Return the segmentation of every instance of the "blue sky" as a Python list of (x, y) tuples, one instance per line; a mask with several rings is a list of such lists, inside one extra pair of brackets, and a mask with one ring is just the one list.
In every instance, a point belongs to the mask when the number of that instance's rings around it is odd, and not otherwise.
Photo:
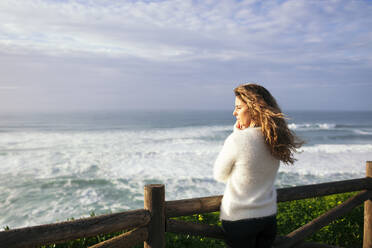
[(123, 109), (232, 109), (234, 98), (232, 89), (240, 83), (251, 82), (260, 83), (270, 90), (284, 110), (302, 109), (307, 110), (372, 110), (372, 1), (304, 0), (272, 1), (191, 1), (185, 0), (163, 1), (116, 1), (112, 0), (92, 1), (0, 0), (0, 111), (53, 111)]

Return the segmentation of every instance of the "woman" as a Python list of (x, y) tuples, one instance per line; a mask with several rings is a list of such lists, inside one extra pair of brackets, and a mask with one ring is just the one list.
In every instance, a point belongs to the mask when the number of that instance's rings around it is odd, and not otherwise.
[(276, 190), (274, 184), (280, 161), (289, 164), (293, 164), (295, 160), (293, 154), (302, 144), (289, 129), (284, 116), (274, 98), (265, 88), (256, 84), (243, 84), (234, 89), (235, 95), (235, 108), (233, 114), (237, 118), (233, 133), (228, 136), (214, 164), (214, 178), (218, 181), (227, 183), (221, 204), (220, 217), (225, 235), (226, 242), (229, 247), (271, 247), (276, 235), (276, 213), (277, 209)]

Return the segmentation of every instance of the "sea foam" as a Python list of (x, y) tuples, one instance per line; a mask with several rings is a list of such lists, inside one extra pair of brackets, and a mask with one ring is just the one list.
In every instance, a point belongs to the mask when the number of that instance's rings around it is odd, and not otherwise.
[[(143, 207), (143, 188), (146, 183), (163, 183), (166, 187), (166, 199), (171, 200), (214, 195), (223, 193), (224, 185), (213, 180), (212, 175), (213, 163), (223, 144), (224, 140), (232, 131), (232, 125), (217, 125), (167, 128), (151, 128), (139, 130), (76, 131), (70, 132), (57, 131), (7, 132), (0, 133), (0, 212), (5, 213), (0, 216), (0, 225), (14, 227), (48, 223), (72, 217), (87, 216), (91, 210), (100, 213), (113, 212)], [(276, 185), (281, 187), (355, 178), (364, 176), (365, 160), (371, 160), (372, 144), (314, 144), (304, 146), (296, 156), (298, 160), (294, 166), (281, 165)], [(330, 125), (314, 125), (319, 129), (331, 129), (336, 127)]]

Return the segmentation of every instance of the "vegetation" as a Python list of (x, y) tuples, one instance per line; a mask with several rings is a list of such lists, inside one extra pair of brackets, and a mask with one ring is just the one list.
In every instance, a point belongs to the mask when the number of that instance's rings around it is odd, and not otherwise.
[[(278, 235), (285, 235), (305, 224), (332, 208), (340, 204), (356, 193), (343, 193), (329, 196), (279, 203), (277, 219), (278, 223)], [(329, 225), (323, 228), (306, 240), (316, 242), (347, 247), (361, 247), (363, 238), (363, 204), (346, 215), (338, 219)], [(196, 248), (207, 247), (221, 248), (225, 246), (223, 241), (215, 239), (185, 235), (166, 233), (166, 241), (167, 247), (183, 248), (190, 247)], [(65, 243), (42, 246), (44, 248), (78, 248), (87, 247), (111, 238), (123, 232), (109, 234), (88, 238), (82, 238)], [(218, 212), (206, 214), (199, 214), (176, 218), (181, 220), (214, 225), (220, 225), (218, 216)], [(136, 246), (136, 248), (143, 247), (143, 243)], [(95, 214), (91, 213), (92, 217)]]
[[(344, 194), (339, 194), (302, 200), (280, 203), (279, 206), (277, 219), (278, 221), (278, 235), (285, 235), (316, 218), (324, 213), (340, 204), (357, 193), (342, 193)], [(323, 243), (345, 247), (361, 247), (363, 240), (363, 228), (364, 224), (363, 220), (364, 212), (363, 204), (351, 210), (352, 211), (336, 220), (329, 225), (322, 228), (307, 239), (309, 241)]]

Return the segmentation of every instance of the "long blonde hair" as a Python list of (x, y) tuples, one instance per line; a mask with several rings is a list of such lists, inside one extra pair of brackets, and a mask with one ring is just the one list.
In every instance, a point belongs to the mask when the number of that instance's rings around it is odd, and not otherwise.
[(288, 127), (285, 116), (282, 112), (276, 101), (269, 91), (257, 84), (243, 84), (235, 88), (234, 92), (236, 96), (246, 103), (250, 112), (252, 120), (257, 124), (261, 126), (261, 130), (264, 136), (266, 144), (269, 146), (271, 154), (276, 158), (287, 164), (293, 164), (295, 161), (293, 154), (303, 143)]

